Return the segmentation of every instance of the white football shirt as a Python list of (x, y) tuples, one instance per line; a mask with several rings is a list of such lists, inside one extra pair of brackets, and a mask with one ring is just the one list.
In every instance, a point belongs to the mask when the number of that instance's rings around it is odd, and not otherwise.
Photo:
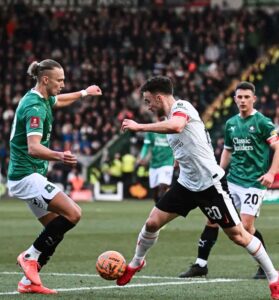
[(213, 185), (217, 181), (223, 177), (225, 173), (223, 169), (217, 164), (211, 143), (210, 137), (197, 111), (188, 101), (182, 100), (177, 100), (172, 107), (168, 119), (174, 116), (181, 116), (186, 118), (188, 122), (182, 132), (177, 134), (168, 134), (167, 136), (169, 144), (173, 150), (174, 158), (179, 162), (180, 172), (178, 182), (191, 191), (201, 191), (206, 189)]

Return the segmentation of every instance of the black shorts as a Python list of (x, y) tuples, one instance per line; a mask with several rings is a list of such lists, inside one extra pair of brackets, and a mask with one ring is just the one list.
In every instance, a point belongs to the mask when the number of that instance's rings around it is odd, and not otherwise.
[(175, 213), (185, 217), (187, 216), (189, 212), (197, 207), (199, 207), (209, 220), (212, 223), (218, 223), (223, 228), (227, 228), (232, 227), (240, 223), (240, 218), (231, 198), (229, 192), (226, 179), (224, 176), (223, 178), (212, 186), (205, 190), (196, 192), (188, 190), (187, 188), (176, 182), (169, 190), (159, 201), (156, 205), (157, 208), (163, 211), (171, 213)]

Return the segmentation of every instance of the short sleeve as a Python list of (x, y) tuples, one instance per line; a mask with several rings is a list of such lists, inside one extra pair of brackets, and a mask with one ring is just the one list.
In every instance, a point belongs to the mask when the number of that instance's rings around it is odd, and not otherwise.
[(34, 135), (43, 135), (43, 127), (44, 121), (46, 117), (46, 113), (45, 109), (41, 106), (37, 104), (36, 105), (26, 108), (25, 121), (26, 130), (27, 136)]
[(50, 106), (53, 108), (54, 107), (57, 101), (57, 97), (56, 96), (52, 96), (49, 98)]
[(148, 145), (152, 144), (153, 140), (151, 132), (147, 132), (146, 134), (145, 132), (144, 139), (144, 144)]
[(270, 145), (278, 142), (278, 133), (273, 122), (268, 118), (264, 118), (261, 123), (261, 127), (263, 135), (264, 140)]
[(233, 145), (231, 137), (231, 130), (233, 130), (233, 128), (227, 121), (225, 126), (224, 141), (224, 148), (227, 149), (233, 149)]
[(177, 116), (184, 117), (185, 117), (188, 122), (190, 118), (190, 111), (188, 109), (185, 101), (176, 101), (173, 107), (172, 108), (171, 117)]

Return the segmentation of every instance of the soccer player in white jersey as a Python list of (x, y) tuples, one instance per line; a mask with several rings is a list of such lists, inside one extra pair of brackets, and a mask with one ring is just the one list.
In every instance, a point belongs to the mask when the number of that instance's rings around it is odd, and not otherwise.
[[(274, 176), (278, 172), (279, 152), (279, 143), (277, 131), (272, 121), (254, 109), (254, 104), (256, 100), (255, 90), (255, 86), (248, 82), (240, 82), (235, 89), (235, 100), (240, 113), (232, 117), (226, 122), (225, 131), (225, 145), (221, 157), (220, 166), (225, 169), (229, 166), (227, 179), (229, 190), (235, 205), (240, 211), (241, 219), (245, 229), (260, 240), (265, 248), (264, 241), (262, 235), (255, 227), (254, 223), (259, 214), (266, 188), (271, 186), (274, 180)], [(208, 273), (207, 263), (210, 252), (217, 239), (218, 233), (218, 224), (212, 224), (209, 220), (201, 235), (198, 246), (198, 256), (195, 263), (187, 271), (180, 274), (179, 278), (202, 276)], [(259, 267), (253, 279), (266, 279), (265, 274), (261, 267)], [(270, 147), (274, 149), (273, 160), (269, 168), (269, 154)]]
[(245, 230), (230, 197), (224, 171), (217, 163), (215, 159), (210, 139), (196, 109), (187, 101), (181, 100), (176, 101), (173, 95), (173, 88), (170, 78), (162, 76), (157, 76), (148, 80), (141, 88), (145, 102), (153, 113), (163, 111), (168, 120), (154, 123), (141, 124), (129, 119), (125, 119), (122, 124), (122, 130), (166, 133), (175, 158), (178, 162), (180, 169), (179, 177), (177, 181), (158, 202), (152, 210), (139, 234), (133, 259), (128, 265), (123, 275), (116, 281), (119, 286), (125, 285), (131, 280), (135, 273), (141, 270), (144, 266), (146, 253), (157, 241), (161, 227), (179, 216), (186, 216), (193, 209), (199, 207), (212, 223), (218, 223), (231, 240), (235, 243), (245, 248), (261, 266), (266, 274), (271, 292), (272, 299), (279, 299), (279, 286), (278, 273), (275, 269), (265, 249), (259, 239)]
[(102, 94), (101, 89), (95, 85), (89, 86), (85, 90), (63, 94), (59, 93), (64, 87), (64, 70), (58, 62), (48, 59), (38, 62), (32, 62), (28, 69), (28, 74), (37, 80), (35, 87), (26, 93), (19, 103), (15, 115), (12, 127), (10, 141), (10, 159), (8, 173), (8, 186), (10, 194), (26, 202), (35, 216), (44, 227), (44, 229), (35, 240), (32, 245), (18, 256), (17, 260), (25, 275), (18, 284), (18, 292), (23, 293), (53, 294), (57, 292), (43, 286), (38, 272), (47, 262), (54, 252), (59, 243), (63, 240), (64, 234), (75, 226), (81, 218), (81, 210), (78, 205), (55, 185), (47, 180), (46, 175), (49, 161), (60, 161), (71, 166), (76, 165), (77, 161), (76, 156), (69, 151), (60, 152), (49, 149), (53, 118), (52, 113), (53, 108), (66, 106), (87, 95), (94, 95), (98, 96)]

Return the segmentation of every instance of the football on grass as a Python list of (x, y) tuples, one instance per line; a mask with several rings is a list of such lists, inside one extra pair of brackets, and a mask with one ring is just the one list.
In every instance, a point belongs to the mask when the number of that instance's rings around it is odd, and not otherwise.
[(96, 264), (96, 269), (100, 276), (105, 279), (108, 280), (115, 280), (122, 276), (126, 268), (126, 262), (124, 257), (119, 252), (110, 250), (112, 251), (107, 251), (101, 254), (98, 258)]

